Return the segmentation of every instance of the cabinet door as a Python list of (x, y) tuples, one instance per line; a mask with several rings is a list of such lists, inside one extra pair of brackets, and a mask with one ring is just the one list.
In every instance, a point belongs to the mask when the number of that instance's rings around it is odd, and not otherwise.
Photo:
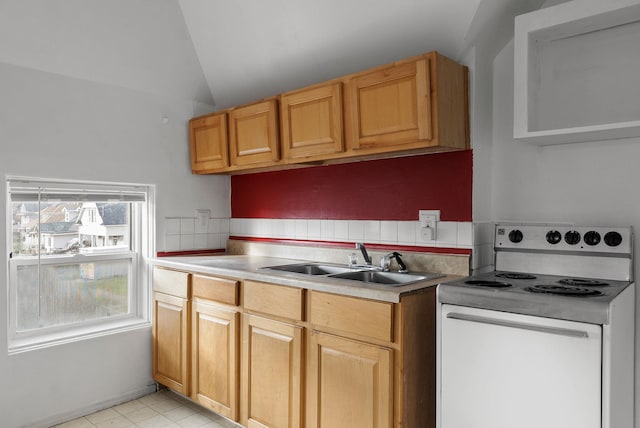
[(249, 428), (297, 428), (301, 426), (303, 400), (301, 400), (302, 386), (302, 355), (303, 327), (252, 315), (244, 314), (243, 332), (243, 359), (242, 376), (243, 380), (242, 415), (242, 423)]
[(229, 112), (230, 142), (231, 165), (241, 166), (261, 164), (267, 164), (279, 160), (279, 137), (277, 107), (277, 101), (274, 99), (233, 109)]
[(189, 347), (188, 324), (189, 319), (188, 300), (160, 293), (153, 293), (152, 366), (153, 378), (160, 383), (184, 395), (189, 395), (189, 366), (188, 357)]
[(349, 147), (355, 150), (372, 149), (390, 147), (422, 141), (432, 140), (431, 103), (429, 61), (425, 58), (354, 77), (347, 84), (347, 101), (349, 122), (347, 132)]
[(281, 129), (283, 153), (283, 159), (300, 159), (342, 152), (344, 150), (343, 141), (342, 96), (342, 83), (338, 83), (282, 94), (281, 99)]
[(238, 325), (239, 313), (234, 310), (230, 310), (199, 301), (193, 301), (192, 306), (192, 398), (201, 404), (230, 419), (237, 420), (238, 380), (238, 344), (239, 336)]
[(319, 332), (311, 331), (309, 352), (307, 388), (308, 406), (307, 428), (387, 428), (392, 426), (393, 410), (393, 376), (392, 349), (385, 348)]
[(209, 172), (217, 170), (223, 170), (229, 166), (228, 149), (227, 122), (227, 113), (220, 113), (203, 117), (195, 118), (190, 121), (190, 151), (192, 172)]

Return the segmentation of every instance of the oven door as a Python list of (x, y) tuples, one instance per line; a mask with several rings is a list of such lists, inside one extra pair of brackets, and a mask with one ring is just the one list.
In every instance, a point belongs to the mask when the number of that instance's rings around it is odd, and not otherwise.
[(440, 309), (439, 354), (439, 370), (438, 383), (440, 394), (438, 420), (440, 428), (601, 428), (602, 326), (596, 325), (443, 304)]

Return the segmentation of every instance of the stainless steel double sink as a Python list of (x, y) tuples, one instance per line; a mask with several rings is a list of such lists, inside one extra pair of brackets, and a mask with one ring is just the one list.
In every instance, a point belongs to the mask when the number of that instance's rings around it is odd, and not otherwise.
[(263, 267), (262, 269), (316, 276), (323, 276), (330, 278), (358, 281), (362, 283), (371, 283), (392, 286), (400, 286), (437, 278), (445, 276), (443, 274), (433, 273), (408, 273), (388, 272), (382, 271), (370, 266), (361, 266), (351, 267), (344, 265), (309, 262)]

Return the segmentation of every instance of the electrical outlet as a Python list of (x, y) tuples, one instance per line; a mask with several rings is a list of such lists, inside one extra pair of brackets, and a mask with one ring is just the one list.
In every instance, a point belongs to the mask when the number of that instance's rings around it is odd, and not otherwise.
[(440, 219), (440, 210), (419, 210), (420, 236), (422, 241), (435, 241), (437, 234), (437, 223)]
[(196, 225), (195, 227), (196, 233), (206, 233), (208, 229), (209, 221), (211, 214), (211, 210), (205, 209), (197, 209), (196, 212)]

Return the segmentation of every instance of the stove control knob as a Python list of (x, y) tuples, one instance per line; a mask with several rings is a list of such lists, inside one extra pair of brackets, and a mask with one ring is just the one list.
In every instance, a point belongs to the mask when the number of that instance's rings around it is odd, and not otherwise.
[(595, 231), (587, 231), (589, 232), (585, 233), (584, 238), (585, 243), (591, 246), (593, 246), (599, 244), (601, 240), (601, 237), (599, 233)]
[(579, 243), (581, 239), (581, 237), (580, 233), (574, 230), (566, 232), (564, 238), (566, 243), (570, 245), (575, 245)]
[(509, 240), (513, 243), (518, 243), (522, 241), (523, 237), (523, 235), (521, 231), (517, 229), (516, 229), (509, 231)]
[(606, 233), (604, 237), (604, 241), (607, 245), (611, 247), (615, 247), (621, 244), (622, 242), (622, 237), (620, 233), (613, 231)]
[(561, 241), (562, 237), (561, 233), (556, 230), (552, 230), (547, 232), (546, 237), (547, 242), (551, 244), (557, 244)]

